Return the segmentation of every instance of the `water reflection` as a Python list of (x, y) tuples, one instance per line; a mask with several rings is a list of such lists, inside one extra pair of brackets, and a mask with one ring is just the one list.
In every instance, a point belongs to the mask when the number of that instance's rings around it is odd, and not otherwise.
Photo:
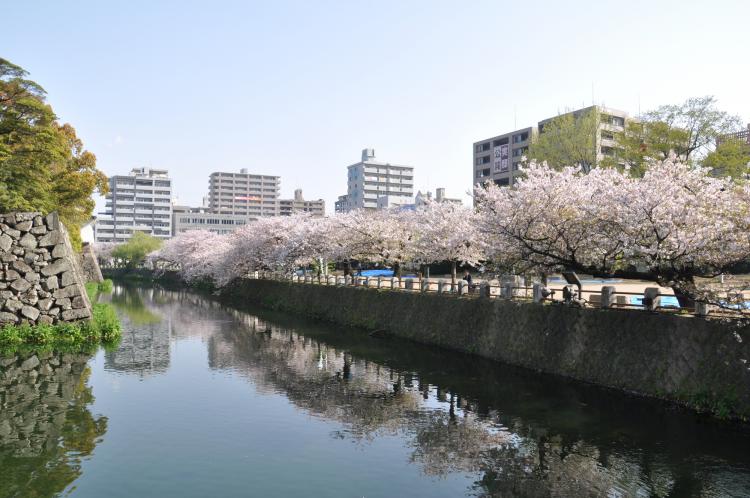
[(90, 370), (86, 364), (89, 356), (48, 353), (24, 357), (19, 356), (0, 358), (0, 463), (0, 497), (55, 496), (67, 488), (81, 473), (81, 461), (90, 455), (107, 430), (107, 417), (93, 417), (88, 407), (93, 401), (92, 389), (86, 385)]
[(142, 377), (165, 372), (169, 369), (170, 359), (170, 352), (171, 324), (169, 320), (163, 320), (163, 315), (144, 304), (143, 297), (153, 303), (153, 292), (143, 292), (144, 296), (136, 288), (118, 285), (114, 288), (112, 293), (104, 298), (109, 300), (118, 312), (122, 323), (122, 339), (118, 349), (105, 353), (105, 366), (108, 370), (135, 373)]
[[(264, 311), (242, 312), (221, 307), (217, 302), (192, 293), (151, 290), (122, 289), (115, 292), (140, 294), (150, 312), (163, 318), (158, 324), (143, 324), (131, 333), (140, 341), (138, 347), (123, 340), (122, 351), (107, 362), (129, 372), (159, 372), (153, 365), (169, 366), (169, 341), (196, 337), (207, 342), (209, 367), (248, 377), (257, 390), (280, 393), (311, 415), (340, 422), (342, 428), (330, 435), (335, 438), (348, 438), (364, 446), (380, 435), (398, 435), (411, 449), (410, 462), (432, 477), (458, 472), (478, 476), (471, 493), (486, 496), (701, 496), (750, 496), (750, 438), (746, 432), (716, 424), (653, 402), (529, 373), (487, 361), (391, 339), (376, 339), (354, 330), (340, 330)], [(134, 295), (127, 302), (137, 302)]]

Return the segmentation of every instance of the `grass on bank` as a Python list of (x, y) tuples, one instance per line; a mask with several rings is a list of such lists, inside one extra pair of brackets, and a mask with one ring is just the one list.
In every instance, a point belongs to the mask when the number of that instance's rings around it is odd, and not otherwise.
[(121, 325), (113, 307), (104, 303), (93, 304), (93, 315), (91, 320), (74, 322), (60, 322), (54, 325), (46, 324), (31, 325), (27, 324), (17, 325), (6, 325), (0, 328), (0, 354), (7, 355), (23, 352), (40, 351), (73, 352), (94, 352), (102, 344), (106, 348), (115, 347), (118, 343), (121, 336)]
[(113, 281), (110, 279), (106, 279), (99, 283), (93, 282), (88, 282), (85, 284), (85, 288), (90, 301), (93, 303), (96, 299), (97, 294), (102, 293), (111, 293), (113, 289)]
[(85, 288), (92, 305), (92, 318), (86, 321), (70, 322), (60, 322), (54, 325), (46, 324), (28, 325), (30, 324), (14, 325), (10, 324), (0, 327), (0, 355), (8, 355), (18, 353), (49, 351), (74, 353), (83, 352), (93, 353), (101, 344), (107, 349), (116, 347), (121, 337), (121, 327), (120, 322), (112, 305), (104, 303), (95, 303), (98, 294), (112, 292), (113, 286), (113, 280), (107, 279), (100, 283), (92, 282), (86, 282)]

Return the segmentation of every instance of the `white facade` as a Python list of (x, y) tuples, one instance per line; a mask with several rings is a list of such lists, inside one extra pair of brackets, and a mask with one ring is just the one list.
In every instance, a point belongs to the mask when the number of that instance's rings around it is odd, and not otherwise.
[(236, 215), (251, 219), (269, 216), (275, 216), (279, 214), (279, 207), (278, 203), (280, 187), (280, 176), (249, 174), (246, 169), (242, 169), (239, 173), (215, 172), (210, 175), (209, 184), (209, 210), (214, 213)]
[(105, 212), (100, 212), (95, 225), (95, 238), (97, 242), (124, 242), (130, 239), (135, 231), (139, 231), (164, 239), (171, 237), (172, 231), (172, 208), (171, 204), (172, 184), (167, 171), (148, 168), (134, 168), (129, 175), (115, 175), (109, 179), (109, 192), (106, 196)]
[(413, 195), (413, 167), (380, 162), (375, 160), (375, 153), (373, 149), (363, 149), (362, 154), (362, 161), (348, 166), (348, 192), (346, 197), (342, 196), (336, 206), (336, 212), (345, 212), (355, 209), (378, 209), (378, 198), (385, 196), (395, 199), (401, 197), (409, 201)]
[(250, 222), (247, 217), (238, 215), (211, 213), (204, 207), (173, 206), (173, 236), (193, 230), (204, 230), (220, 234), (228, 234)]

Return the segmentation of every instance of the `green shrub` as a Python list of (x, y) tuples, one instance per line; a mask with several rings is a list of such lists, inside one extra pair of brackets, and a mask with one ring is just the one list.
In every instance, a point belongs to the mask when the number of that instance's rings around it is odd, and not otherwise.
[(113, 290), (113, 281), (110, 279), (106, 279), (104, 280), (98, 284), (98, 291), (101, 293), (111, 293)]

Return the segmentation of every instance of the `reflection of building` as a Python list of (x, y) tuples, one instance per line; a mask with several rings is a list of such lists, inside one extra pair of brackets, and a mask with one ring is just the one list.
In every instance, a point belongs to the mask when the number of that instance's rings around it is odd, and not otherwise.
[(409, 201), (413, 194), (413, 174), (414, 168), (410, 166), (394, 165), (376, 161), (374, 149), (363, 149), (361, 162), (348, 166), (348, 191), (346, 196), (341, 196), (336, 203), (336, 212), (346, 212), (356, 209), (377, 209), (379, 196), (395, 197), (403, 197)]
[(171, 321), (162, 319), (161, 315), (154, 313), (144, 302), (141, 294), (137, 288), (124, 287), (117, 285), (111, 295), (111, 303), (116, 309), (123, 323), (122, 330), (122, 338), (119, 346), (116, 350), (105, 352), (105, 368), (110, 370), (135, 373), (141, 376), (166, 372), (170, 364)]
[(106, 195), (106, 211), (99, 214), (95, 227), (95, 237), (97, 242), (123, 242), (128, 240), (136, 230), (161, 238), (170, 238), (172, 233), (171, 226), (171, 182), (167, 171), (147, 168), (134, 168), (129, 175), (116, 175), (109, 178), (109, 191)]
[(288, 216), (297, 213), (308, 213), (313, 216), (319, 216), (321, 217), (325, 215), (325, 201), (321, 199), (315, 200), (305, 200), (301, 189), (296, 189), (294, 193), (294, 199), (279, 199), (279, 214), (281, 215)]
[(544, 129), (545, 125), (557, 118), (565, 116), (571, 116), (577, 118), (595, 110), (600, 114), (596, 140), (596, 159), (598, 163), (604, 156), (611, 156), (615, 154), (616, 143), (615, 138), (616, 134), (623, 131), (628, 114), (623, 111), (597, 106), (591, 106), (539, 121), (537, 125), (498, 135), (494, 137), (482, 140), (473, 144), (473, 156), (472, 175), (474, 184), (492, 181), (499, 185), (512, 185), (523, 157), (527, 155), (529, 146)]
[(209, 184), (209, 210), (213, 213), (238, 215), (251, 219), (269, 216), (274, 216), (278, 214), (278, 200), (280, 188), (280, 176), (249, 174), (247, 169), (241, 169), (239, 173), (215, 172), (210, 175)]

